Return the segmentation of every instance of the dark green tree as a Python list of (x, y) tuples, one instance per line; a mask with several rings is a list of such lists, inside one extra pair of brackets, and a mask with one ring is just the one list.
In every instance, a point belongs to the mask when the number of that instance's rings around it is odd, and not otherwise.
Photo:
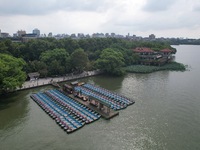
[(31, 61), (29, 62), (27, 68), (26, 66), (26, 70), (28, 73), (35, 72), (39, 72), (40, 73), (40, 77), (46, 77), (48, 73), (48, 68), (46, 64), (44, 62), (35, 60), (33, 61)]
[(15, 90), (18, 87), (22, 86), (26, 78), (26, 75), (24, 71), (23, 72), (23, 68), (25, 65), (26, 64), (25, 61), (19, 58), (16, 58), (12, 56), (5, 54), (0, 54), (0, 94)]
[(88, 59), (88, 55), (85, 53), (83, 49), (76, 49), (71, 55), (71, 62), (74, 70), (78, 72), (82, 72), (85, 68), (87, 65), (89, 61)]
[(123, 55), (122, 53), (111, 48), (106, 48), (108, 49), (104, 49), (101, 54), (99, 59), (97, 59), (96, 63), (99, 69), (100, 69), (106, 72), (107, 73), (115, 75), (122, 75), (124, 73), (122, 68), (124, 65), (124, 60)]
[(59, 43), (65, 47), (62, 48), (66, 49), (69, 54), (72, 54), (74, 51), (75, 50), (81, 47), (79, 45), (77, 41), (78, 40), (74, 40), (70, 38), (65, 38), (67, 39), (61, 39), (60, 42), (62, 43)]
[(26, 43), (25, 42), (25, 46), (21, 51), (22, 55), (24, 59), (24, 60), (29, 61), (39, 60), (39, 58), (41, 54), (42, 53), (49, 50), (55, 49), (55, 47), (54, 43), (49, 42), (47, 39), (39, 39), (35, 40), (31, 40)]
[(0, 53), (4, 53), (9, 54), (8, 49), (8, 48), (2, 40), (0, 43)]
[(55, 50), (50, 50), (45, 52), (41, 54), (40, 59), (40, 61), (44, 62), (47, 65), (48, 69), (49, 75), (62, 75), (66, 73), (70, 72), (71, 68), (70, 59), (69, 55), (65, 49), (53, 49)]

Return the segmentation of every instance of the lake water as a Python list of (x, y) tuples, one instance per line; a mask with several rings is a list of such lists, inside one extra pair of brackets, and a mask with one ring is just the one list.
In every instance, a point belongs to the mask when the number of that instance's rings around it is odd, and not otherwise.
[(71, 134), (67, 134), (30, 98), (30, 94), (52, 88), (51, 86), (23, 91), (13, 94), (9, 97), (0, 98), (0, 150), (88, 150), (196, 150), (200, 149), (200, 64), (200, 46), (184, 45), (179, 46), (174, 46), (177, 50), (176, 61), (189, 65), (188, 71), (182, 72), (162, 71), (149, 74), (128, 74), (124, 77), (118, 77), (114, 78), (110, 77), (102, 76), (91, 77), (83, 80), (92, 83), (127, 96), (128, 97), (134, 99), (136, 103), (121, 111), (118, 116), (110, 120), (101, 119), (91, 124), (85, 126), (81, 129)]

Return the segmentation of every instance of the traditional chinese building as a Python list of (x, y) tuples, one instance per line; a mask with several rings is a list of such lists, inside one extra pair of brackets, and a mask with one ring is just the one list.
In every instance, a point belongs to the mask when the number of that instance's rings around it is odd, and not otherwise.
[(164, 64), (168, 62), (172, 59), (172, 55), (173, 51), (169, 49), (164, 49), (159, 51), (155, 51), (149, 48), (143, 47), (138, 47), (135, 49), (133, 49), (133, 52), (137, 53), (139, 55), (139, 59), (140, 58), (138, 63), (144, 65), (157, 65), (159, 66)]

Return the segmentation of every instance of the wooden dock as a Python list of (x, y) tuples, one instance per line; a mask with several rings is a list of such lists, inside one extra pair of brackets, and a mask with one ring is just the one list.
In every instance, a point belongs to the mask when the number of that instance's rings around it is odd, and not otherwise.
[(120, 112), (115, 111), (111, 109), (110, 110), (109, 114), (104, 112), (105, 111), (100, 110), (96, 107), (92, 105), (87, 101), (83, 101), (83, 100), (76, 97), (75, 98), (73, 94), (67, 94), (67, 96), (68, 96), (82, 104), (88, 107), (101, 115), (102, 117), (106, 119), (110, 119), (120, 114), (118, 113)]

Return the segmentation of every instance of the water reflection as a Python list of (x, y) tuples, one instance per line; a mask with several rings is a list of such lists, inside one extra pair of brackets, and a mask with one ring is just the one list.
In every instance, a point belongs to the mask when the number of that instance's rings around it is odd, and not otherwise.
[[(92, 149), (141, 149), (145, 150), (154, 149), (175, 149), (177, 150), (200, 149), (199, 143), (200, 139), (200, 130), (199, 126), (200, 122), (200, 103), (199, 99), (200, 95), (199, 91), (200, 87), (199, 77), (200, 73), (199, 61), (197, 62), (200, 52), (196, 50), (192, 52), (192, 47), (182, 46), (179, 47), (176, 60), (185, 64), (191, 65), (193, 69), (191, 71), (181, 72), (163, 71), (150, 74), (128, 74), (124, 77), (113, 77), (99, 76), (79, 80), (81, 81), (90, 82), (119, 93), (135, 100), (135, 104), (121, 111), (118, 116), (108, 121), (103, 119), (97, 121), (70, 135), (68, 135), (60, 129), (53, 120), (30, 99), (29, 94), (36, 92), (43, 91), (49, 88), (45, 87), (24, 91), (21, 94), (12, 96), (7, 99), (0, 99), (0, 149), (31, 149), (35, 150), (40, 149), (79, 149), (83, 150)], [(188, 53), (194, 54), (188, 58)]]
[(94, 77), (95, 78), (90, 78), (89, 82), (105, 88), (109, 90), (115, 91), (121, 88), (122, 87), (122, 83), (124, 79), (124, 77), (114, 77), (103, 75), (102, 76)]
[[(27, 118), (29, 108), (28, 107), (29, 101), (27, 100), (28, 96), (25, 96), (23, 93), (19, 92), (18, 93), (14, 93), (8, 96), (1, 97), (0, 104), (0, 138), (1, 140), (15, 133), (20, 131), (23, 127), (23, 125)], [(15, 130), (16, 129), (18, 130)]]
[[(128, 94), (129, 97), (136, 97), (137, 99), (138, 95), (139, 95), (143, 96), (146, 94), (147, 97), (151, 95), (154, 95), (155, 91), (157, 93), (162, 92), (167, 90), (167, 86), (170, 79), (170, 72), (168, 71), (159, 71), (161, 72), (157, 72), (150, 74), (128, 74), (122, 83), (122, 87), (127, 87), (121, 89), (122, 91), (120, 92), (126, 95)], [(143, 95), (142, 94), (143, 92)]]

